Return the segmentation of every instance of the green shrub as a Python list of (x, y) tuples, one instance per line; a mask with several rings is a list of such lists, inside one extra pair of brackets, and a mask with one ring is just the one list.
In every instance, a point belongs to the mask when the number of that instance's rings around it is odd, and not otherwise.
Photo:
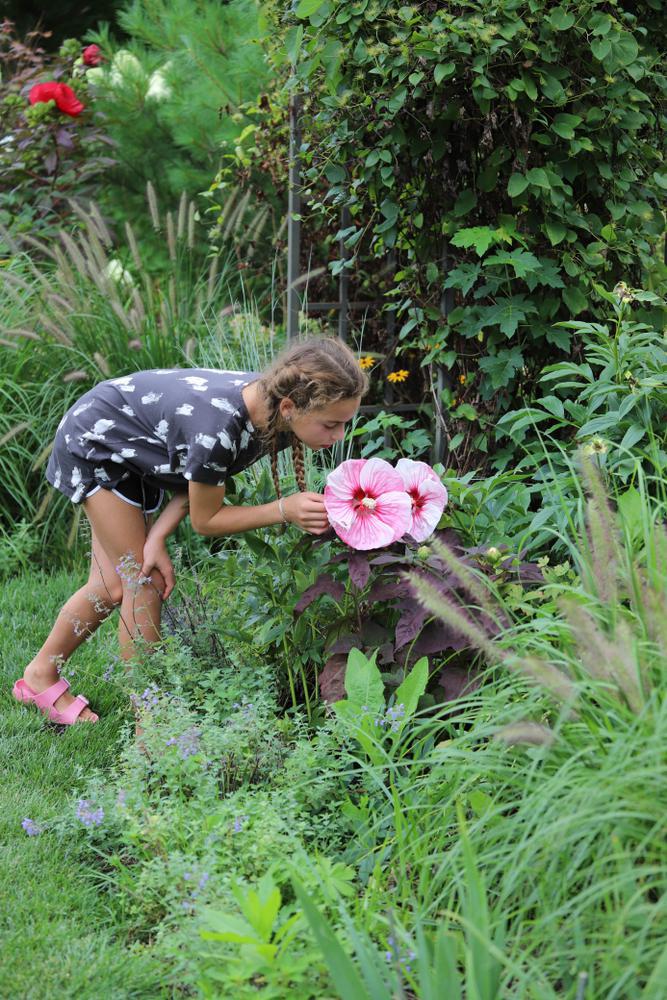
[[(36, 30), (24, 41), (18, 37), (11, 22), (5, 20), (0, 27), (0, 67), (2, 71), (2, 98), (0, 102), (0, 174), (2, 178), (2, 204), (0, 208), (0, 225), (14, 234), (27, 234), (51, 238), (60, 226), (75, 221), (69, 199), (90, 196), (101, 176), (113, 163), (104, 129), (92, 117), (87, 69), (82, 60), (82, 46), (75, 38), (65, 41), (56, 54), (47, 55), (39, 43), (47, 36)], [(54, 82), (68, 85), (85, 108), (73, 116), (58, 109), (53, 101), (29, 104), (29, 95), (35, 84)], [(0, 251), (7, 253), (7, 243), (0, 239)]]
[(470, 465), (466, 442), (482, 453), (490, 447), (495, 419), (513, 397), (532, 397), (535, 380), (545, 364), (579, 349), (580, 340), (557, 321), (596, 311), (591, 296), (593, 282), (640, 284), (665, 277), (657, 255), (663, 232), (664, 168), (661, 108), (667, 85), (661, 66), (665, 28), (657, 0), (641, 5), (597, 2), (552, 4), (539, 0), (480, 0), (466, 5), (397, 5), (387, 0), (349, 2), (302, 0), (291, 15), (287, 4), (276, 4), (276, 16), (291, 23), (284, 38), (278, 33), (274, 56), (291, 88), (305, 94), (303, 161), (310, 213), (325, 212), (336, 229), (341, 205), (350, 209), (350, 224), (340, 235), (352, 256), (332, 269), (353, 268), (369, 253), (383, 263), (391, 252), (396, 262), (393, 295), (400, 351), (417, 351), (423, 366), (441, 365), (451, 373), (431, 401), (444, 409), (449, 445)]

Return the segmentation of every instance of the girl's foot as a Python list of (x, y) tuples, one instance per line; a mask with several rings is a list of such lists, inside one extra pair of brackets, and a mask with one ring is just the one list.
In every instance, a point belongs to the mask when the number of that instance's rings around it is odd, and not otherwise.
[[(31, 663), (26, 667), (23, 678), (27, 686), (34, 692), (38, 694), (55, 684), (59, 678), (51, 665), (46, 670), (35, 664)], [(60, 696), (54, 703), (54, 708), (60, 712), (64, 712), (76, 699), (68, 690)], [(94, 722), (98, 720), (98, 716), (86, 706), (77, 718), (77, 722), (81, 721)]]

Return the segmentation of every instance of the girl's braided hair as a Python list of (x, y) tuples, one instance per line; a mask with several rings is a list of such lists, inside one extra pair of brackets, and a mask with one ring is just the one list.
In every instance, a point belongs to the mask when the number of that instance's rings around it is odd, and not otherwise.
[[(257, 382), (260, 395), (266, 407), (267, 418), (261, 434), (271, 458), (272, 476), (277, 496), (282, 496), (278, 474), (278, 440), (281, 399), (291, 399), (300, 414), (319, 409), (341, 400), (362, 397), (368, 389), (368, 377), (360, 367), (355, 355), (341, 339), (330, 337), (317, 337), (294, 343), (281, 352)], [(292, 455), (297, 483), (301, 491), (306, 491), (303, 443), (292, 433)]]

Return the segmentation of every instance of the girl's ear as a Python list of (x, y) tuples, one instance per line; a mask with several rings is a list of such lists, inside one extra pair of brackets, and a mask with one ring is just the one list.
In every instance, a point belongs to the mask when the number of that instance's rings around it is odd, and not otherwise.
[(296, 412), (294, 401), (288, 398), (284, 398), (280, 402), (279, 407), (280, 417), (289, 424)]

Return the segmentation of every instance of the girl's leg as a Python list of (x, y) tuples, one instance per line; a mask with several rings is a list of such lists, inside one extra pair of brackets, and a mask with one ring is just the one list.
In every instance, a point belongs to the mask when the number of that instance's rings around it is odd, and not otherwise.
[(145, 520), (143, 511), (128, 504), (109, 491), (100, 490), (83, 503), (94, 533), (109, 562), (120, 577), (122, 589), (122, 598), (120, 606), (119, 639), (121, 657), (126, 660), (131, 659), (135, 652), (134, 640), (138, 638), (149, 644), (159, 640), (162, 599), (158, 593), (164, 590), (164, 582), (158, 572), (153, 572), (150, 583), (142, 583), (140, 573), (143, 557), (143, 549), (150, 520)]
[[(71, 655), (99, 626), (122, 600), (122, 582), (115, 570), (114, 564), (109, 560), (93, 530), (92, 534), (91, 563), (88, 580), (64, 605), (46, 641), (24, 672), (25, 683), (34, 691), (41, 692), (58, 681), (58, 669)], [(73, 699), (73, 695), (68, 692), (55, 701), (56, 710), (63, 711)], [(84, 709), (79, 718), (83, 721), (92, 719), (92, 711)]]
[[(138, 570), (141, 566), (147, 528), (142, 511), (126, 503), (109, 491), (101, 490), (84, 502), (84, 508), (92, 528), (92, 549), (90, 574), (88, 582), (67, 601), (42, 648), (25, 670), (24, 679), (31, 689), (40, 693), (58, 680), (58, 668), (118, 605), (122, 606), (119, 633), (122, 657), (129, 659), (134, 651), (132, 639), (139, 634), (149, 643), (159, 638), (161, 600), (153, 586), (137, 584)], [(68, 691), (55, 702), (56, 709), (63, 711), (74, 698)], [(78, 719), (91, 721), (92, 712), (85, 708)], [(153, 575), (153, 584), (160, 590), (164, 590), (164, 582)], [(120, 567), (122, 576), (117, 572), (116, 567)]]

